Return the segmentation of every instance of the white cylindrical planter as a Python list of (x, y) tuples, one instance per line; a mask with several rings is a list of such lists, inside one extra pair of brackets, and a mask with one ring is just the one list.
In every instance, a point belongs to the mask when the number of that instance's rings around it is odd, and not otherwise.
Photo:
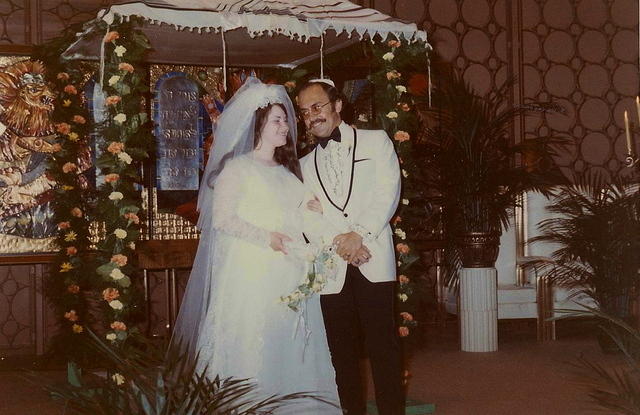
[(498, 351), (497, 318), (498, 314), (497, 303), (497, 268), (491, 268), (462, 268), (460, 274), (460, 308), (459, 312), (461, 336), (461, 345), (462, 351), (473, 352), (487, 352)]

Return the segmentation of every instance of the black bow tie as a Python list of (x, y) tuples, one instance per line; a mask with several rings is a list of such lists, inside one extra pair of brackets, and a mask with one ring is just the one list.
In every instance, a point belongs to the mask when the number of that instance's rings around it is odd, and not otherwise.
[(332, 140), (337, 142), (341, 142), (341, 136), (340, 132), (339, 127), (336, 127), (328, 137), (321, 137), (317, 138), (318, 142), (318, 143), (323, 149), (327, 147), (328, 142)]

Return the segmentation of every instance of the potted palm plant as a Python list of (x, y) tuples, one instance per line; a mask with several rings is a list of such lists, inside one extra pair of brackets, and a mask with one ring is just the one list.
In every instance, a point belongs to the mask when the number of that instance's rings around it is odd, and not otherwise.
[[(601, 312), (622, 320), (632, 323), (631, 306), (637, 295), (639, 286), (640, 253), (640, 195), (637, 185), (625, 180), (606, 182), (597, 173), (575, 178), (572, 183), (558, 187), (554, 193), (553, 204), (548, 207), (551, 217), (539, 223), (540, 236), (531, 239), (531, 243), (550, 243), (557, 247), (549, 261), (539, 263), (539, 270), (556, 285), (570, 289), (574, 292), (587, 295), (596, 302)], [(605, 350), (613, 343), (605, 341), (609, 336), (600, 335), (601, 344)]]
[[(499, 238), (503, 229), (508, 227), (518, 198), (525, 192), (536, 191), (547, 193), (550, 186), (563, 180), (563, 175), (554, 167), (553, 158), (558, 145), (565, 144), (563, 139), (545, 137), (531, 138), (515, 145), (511, 123), (518, 117), (531, 113), (533, 108), (544, 111), (550, 108), (540, 105), (529, 105), (525, 107), (509, 106), (508, 94), (511, 84), (506, 82), (502, 87), (483, 96), (476, 94), (470, 85), (451, 67), (444, 66), (439, 71), (433, 97), (434, 107), (427, 112), (429, 118), (426, 133), (427, 160), (426, 167), (430, 186), (438, 195), (437, 202), (441, 207), (440, 219), (442, 223), (446, 242), (447, 281), (450, 286), (457, 286), (460, 277), (462, 348), (469, 351), (491, 351), (497, 349), (497, 334), (496, 273), (494, 266), (498, 253)], [(478, 333), (486, 339), (474, 344), (477, 339), (465, 339), (465, 331)], [(465, 271), (471, 272), (468, 289), (465, 294), (464, 280)], [(520, 162), (524, 153), (538, 155), (534, 157), (526, 157), (527, 163)], [(479, 305), (476, 310), (464, 308), (469, 304)], [(486, 324), (482, 329), (476, 324)]]

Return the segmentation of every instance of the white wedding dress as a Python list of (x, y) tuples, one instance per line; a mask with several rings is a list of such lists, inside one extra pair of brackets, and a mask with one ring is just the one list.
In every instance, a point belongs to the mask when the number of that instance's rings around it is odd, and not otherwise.
[[(318, 295), (310, 297), (302, 314), (294, 312), (284, 304), (277, 302), (279, 298), (292, 292), (306, 276), (306, 263), (302, 258), (273, 251), (269, 246), (271, 230), (281, 232), (294, 239), (293, 245), (305, 243), (302, 233), (313, 234), (323, 226), (319, 219), (311, 220), (305, 212), (305, 187), (285, 166), (268, 166), (246, 154), (229, 161), (216, 180), (213, 189), (213, 213), (211, 226), (217, 233), (210, 264), (210, 301), (199, 332), (196, 346), (201, 370), (207, 365), (207, 374), (212, 378), (218, 375), (222, 378), (251, 379), (256, 382), (260, 394), (264, 396), (297, 392), (313, 392), (334, 403), (339, 403), (325, 332)], [(341, 414), (340, 409), (311, 399), (289, 407), (277, 414)]]

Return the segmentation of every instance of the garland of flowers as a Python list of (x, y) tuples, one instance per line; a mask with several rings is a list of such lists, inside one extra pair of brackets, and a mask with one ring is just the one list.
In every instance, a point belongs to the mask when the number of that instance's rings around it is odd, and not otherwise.
[(85, 173), (89, 166), (84, 161), (89, 157), (86, 152), (88, 136), (92, 126), (81, 92), (89, 69), (85, 63), (73, 62), (62, 62), (59, 57), (62, 52), (75, 37), (75, 31), (72, 27), (67, 33), (34, 51), (33, 58), (45, 62), (47, 69), (47, 79), (56, 94), (52, 116), (52, 121), (57, 135), (56, 152), (49, 160), (47, 173), (57, 184), (54, 192), (52, 204), (55, 222), (58, 230), (56, 240), (59, 250), (52, 264), (51, 277), (46, 280), (46, 291), (53, 304), (62, 329), (54, 340), (54, 349), (73, 358), (79, 358), (77, 336), (84, 334), (84, 327), (91, 319), (88, 313), (87, 299), (85, 293), (90, 286), (90, 269), (86, 254), (90, 245), (89, 222), (87, 213), (91, 208), (91, 197)]
[(131, 278), (136, 268), (133, 263), (133, 256), (140, 233), (140, 211), (142, 203), (139, 189), (136, 184), (141, 183), (140, 170), (142, 161), (148, 157), (148, 152), (153, 141), (148, 117), (144, 107), (144, 97), (148, 91), (147, 70), (139, 64), (150, 47), (148, 40), (136, 27), (136, 21), (121, 22), (116, 20), (112, 29), (102, 22), (97, 27), (105, 35), (103, 39), (104, 54), (104, 76), (102, 80), (102, 89), (105, 96), (106, 120), (98, 129), (100, 152), (95, 164), (100, 170), (103, 183), (98, 186), (95, 216), (105, 223), (104, 236), (97, 245), (97, 260), (95, 288), (99, 289), (108, 330), (104, 337), (115, 344), (121, 344), (134, 330), (132, 323), (135, 319), (138, 295)]
[[(429, 46), (423, 42), (409, 43), (403, 40), (390, 40), (374, 46), (373, 52), (380, 69), (370, 76), (376, 88), (375, 102), (378, 122), (392, 139), (400, 162), (403, 183), (401, 202), (392, 223), (397, 257), (399, 289), (398, 293), (399, 333), (402, 338), (410, 335), (410, 328), (417, 325), (414, 315), (416, 307), (416, 300), (413, 295), (416, 288), (417, 270), (413, 266), (419, 258), (411, 232), (417, 230), (417, 226), (412, 223), (412, 219), (422, 214), (419, 207), (411, 202), (422, 199), (423, 190), (418, 176), (420, 171), (413, 144), (419, 130), (420, 124), (416, 114), (414, 94), (425, 92), (422, 90), (416, 91), (416, 82), (401, 72), (411, 66), (427, 69)], [(425, 79), (424, 74), (418, 72), (417, 77)]]

